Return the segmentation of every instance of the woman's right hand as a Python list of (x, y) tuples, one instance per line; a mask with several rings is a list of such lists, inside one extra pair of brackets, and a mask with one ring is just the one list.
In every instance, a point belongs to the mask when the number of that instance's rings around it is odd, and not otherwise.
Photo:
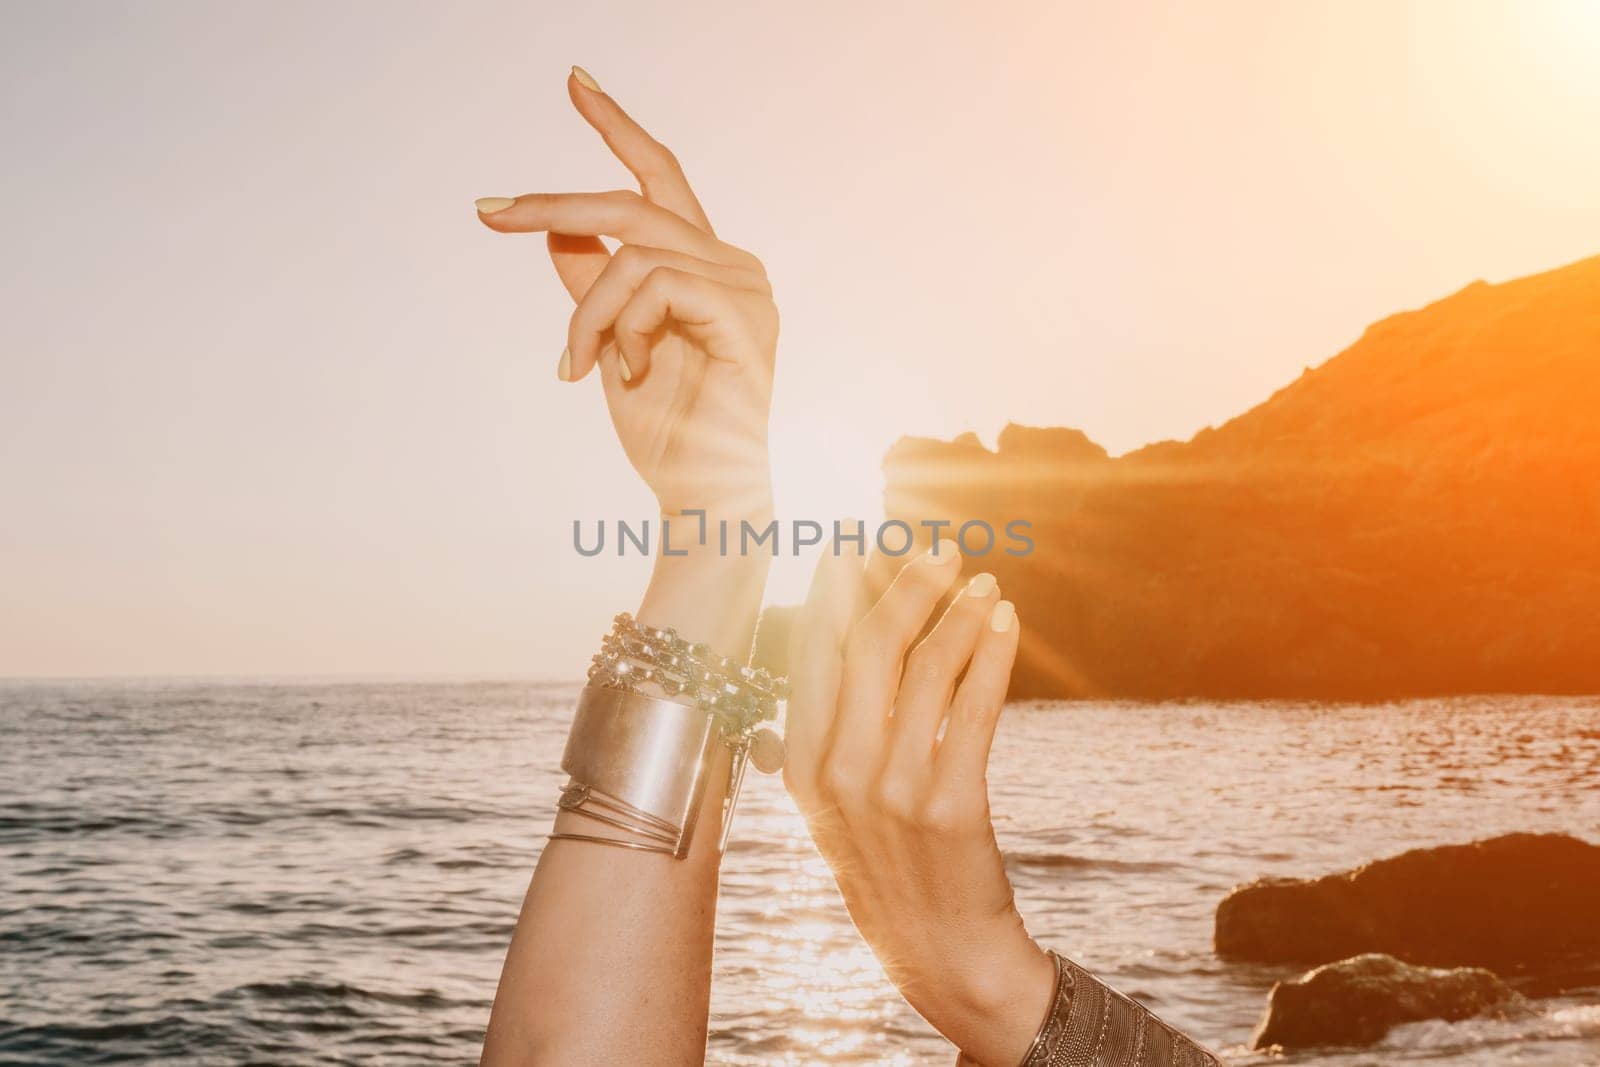
[[(890, 582), (884, 557), (876, 558), (864, 580), (857, 558), (825, 554), (792, 639), (785, 776), (820, 851), (830, 865), (852, 919), (908, 1002), (976, 1064), (1010, 1067), (1023, 1059), (1049, 1007), (1055, 983), (1054, 961), (1030, 939), (1017, 912), (989, 814), (985, 766), (1017, 649), (1019, 626), (1013, 605), (1001, 599), (993, 576), (979, 574), (958, 593), (927, 636), (917, 640), (961, 573), (959, 551), (949, 542), (904, 566)], [(875, 601), (867, 590), (888, 586)]]
[[(611, 418), (626, 455), (668, 514), (699, 508), (729, 516), (756, 515), (771, 507), (767, 436), (779, 316), (760, 259), (718, 239), (674, 155), (633, 120), (587, 76), (575, 68), (567, 86), (573, 104), (638, 181), (642, 191), (545, 194), (479, 200), (480, 221), (493, 230), (509, 233), (545, 232), (556, 270), (576, 304), (557, 371), (563, 381), (576, 382), (598, 367)], [(613, 255), (599, 239), (603, 234), (623, 242)]]

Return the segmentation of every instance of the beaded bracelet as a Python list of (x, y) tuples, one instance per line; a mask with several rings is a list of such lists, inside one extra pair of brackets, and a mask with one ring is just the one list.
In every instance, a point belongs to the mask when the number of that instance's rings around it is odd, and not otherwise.
[(716, 717), (726, 737), (748, 734), (758, 723), (776, 718), (778, 702), (787, 698), (787, 681), (774, 677), (764, 669), (738, 664), (701, 643), (690, 643), (670, 628), (659, 628), (638, 623), (628, 612), (617, 614), (611, 633), (603, 639), (601, 651), (595, 655), (587, 676), (592, 684), (626, 688), (654, 682), (669, 697), (682, 697)]

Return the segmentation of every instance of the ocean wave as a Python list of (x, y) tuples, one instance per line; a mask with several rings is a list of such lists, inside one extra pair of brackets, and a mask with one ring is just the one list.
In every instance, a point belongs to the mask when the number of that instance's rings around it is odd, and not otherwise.
[(1453, 1023), (1437, 1020), (1405, 1024), (1392, 1030), (1384, 1040), (1383, 1047), (1407, 1051), (1452, 1050), (1540, 1041), (1583, 1040), (1600, 1036), (1600, 1003), (1568, 1003), (1559, 1005), (1547, 1004), (1533, 1015), (1508, 1019), (1471, 1019)]
[(201, 1048), (219, 1056), (233, 1052), (260, 1056), (261, 1042), (240, 1043), (237, 1028), (224, 1023), (209, 1023), (185, 1014), (163, 1013), (96, 1023), (49, 1023), (37, 1025), (11, 1024), (0, 1018), (0, 1052), (7, 1064), (65, 1064), (86, 1065), (134, 1062), (175, 1062), (192, 1058)]
[(1111, 858), (1083, 856), (1069, 853), (1018, 851), (1005, 850), (1001, 853), (1007, 868), (1026, 867), (1057, 869), (1090, 870), (1133, 873), (1151, 873), (1179, 869), (1182, 865), (1175, 862), (1123, 860)]
[(19, 844), (43, 838), (110, 833), (122, 833), (155, 838), (174, 836), (185, 828), (182, 823), (160, 815), (124, 811), (116, 813), (90, 811), (74, 806), (26, 802), (0, 806), (0, 844)]
[(296, 978), (279, 981), (251, 983), (233, 988), (219, 995), (219, 999), (246, 998), (273, 1002), (282, 1001), (313, 1002), (323, 1005), (368, 1002), (400, 1007), (429, 1010), (455, 1006), (476, 1007), (478, 1002), (452, 999), (430, 989), (407, 992), (378, 990), (342, 982), (329, 982), (308, 978)]

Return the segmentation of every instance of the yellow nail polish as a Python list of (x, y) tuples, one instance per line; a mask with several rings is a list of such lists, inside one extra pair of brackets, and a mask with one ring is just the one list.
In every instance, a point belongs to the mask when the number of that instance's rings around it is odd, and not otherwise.
[(632, 373), (626, 358), (619, 350), (618, 353), (618, 366), (620, 377), (625, 384), (632, 381)]
[(974, 597), (986, 597), (993, 593), (997, 585), (997, 581), (993, 574), (985, 572), (977, 575), (970, 581), (967, 587), (967, 595)]
[(492, 215), (511, 207), (516, 203), (515, 198), (499, 197), (483, 197), (475, 200), (475, 207), (480, 215)]
[(564, 347), (558, 366), (558, 378), (563, 381), (570, 381), (571, 377), (571, 357), (570, 348)]
[(574, 65), (571, 69), (572, 76), (587, 90), (595, 92), (602, 92), (601, 88), (598, 82), (581, 66)]
[(1016, 616), (1014, 605), (1009, 601), (1002, 600), (995, 605), (990, 617), (990, 628), (996, 633), (1004, 633), (1010, 630), (1014, 623)]

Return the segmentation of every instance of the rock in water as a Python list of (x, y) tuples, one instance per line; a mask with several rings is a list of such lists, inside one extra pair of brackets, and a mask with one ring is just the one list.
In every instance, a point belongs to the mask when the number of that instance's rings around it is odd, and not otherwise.
[(1322, 966), (1294, 980), (1275, 984), (1270, 994), (1267, 1009), (1252, 1039), (1252, 1048), (1261, 1049), (1276, 1045), (1288, 1049), (1312, 1046), (1363, 1046), (1378, 1042), (1396, 1024), (1427, 1019), (1454, 1021), (1480, 1015), (1508, 1016), (1530, 1011), (1527, 1002), (1490, 971), (1478, 968), (1434, 969), (1409, 965), (1387, 955), (1367, 954)]
[(1217, 908), (1214, 944), (1219, 957), (1271, 963), (1322, 963), (1370, 952), (1386, 953), (1410, 962), (1438, 966), (1484, 966), (1503, 974), (1575, 959), (1600, 959), (1600, 847), (1562, 834), (1513, 834), (1473, 843), (1415, 850), (1316, 880), (1266, 879), (1234, 889)]

